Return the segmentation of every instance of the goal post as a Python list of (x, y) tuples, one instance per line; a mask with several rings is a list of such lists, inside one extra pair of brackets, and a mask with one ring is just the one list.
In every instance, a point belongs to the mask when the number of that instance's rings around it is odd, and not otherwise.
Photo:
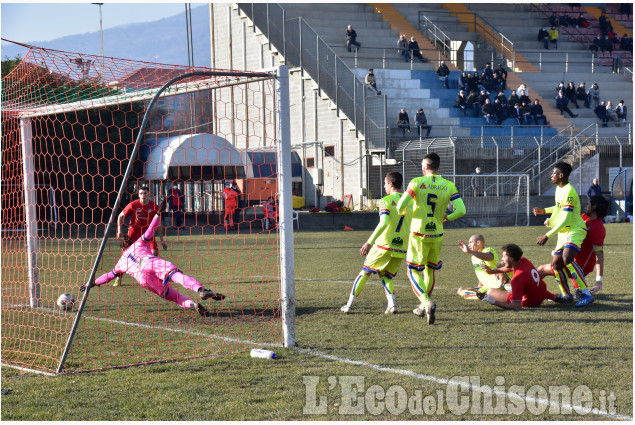
[[(254, 345), (295, 346), (295, 292), (294, 288), (288, 69), (283, 67), (255, 72), (183, 67), (87, 55), (33, 47), (14, 71), (2, 80), (2, 174), (3, 228), (20, 230), (2, 232), (2, 364), (47, 373), (66, 373), (195, 358), (246, 351)], [(170, 289), (207, 306), (211, 314), (201, 318), (196, 310), (171, 302), (124, 276), (121, 286), (102, 285), (80, 293), (79, 285), (111, 270), (122, 254), (113, 227), (122, 208), (135, 199), (139, 186), (148, 185), (156, 202), (180, 189), (183, 197), (167, 214), (182, 211), (181, 222), (173, 217), (164, 220), (167, 247), (158, 254), (205, 287), (227, 295), (223, 301), (200, 300), (196, 293), (171, 281)], [(279, 219), (274, 230), (262, 227), (266, 199), (278, 200)], [(231, 213), (221, 194), (232, 185), (240, 192), (238, 208)], [(70, 292), (78, 302), (67, 312), (54, 305), (59, 295)], [(52, 199), (55, 205), (55, 225), (45, 219)], [(49, 187), (50, 197), (44, 200), (41, 187)]]

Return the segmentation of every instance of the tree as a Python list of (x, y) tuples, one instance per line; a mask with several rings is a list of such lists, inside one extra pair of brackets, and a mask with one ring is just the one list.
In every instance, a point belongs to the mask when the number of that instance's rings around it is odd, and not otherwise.
[(3, 78), (7, 75), (14, 69), (17, 67), (22, 60), (21, 56), (18, 54), (14, 57), (16, 58), (11, 59), (6, 55), (5, 54), (4, 58), (1, 63), (1, 78)]

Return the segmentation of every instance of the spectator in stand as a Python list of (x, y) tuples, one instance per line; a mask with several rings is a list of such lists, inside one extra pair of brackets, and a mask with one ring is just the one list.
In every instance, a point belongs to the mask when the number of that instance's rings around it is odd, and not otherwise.
[(627, 118), (627, 108), (624, 104), (624, 100), (620, 100), (619, 104), (616, 106), (615, 111), (618, 120), (625, 123)]
[(549, 34), (545, 27), (543, 27), (539, 30), (537, 38), (538, 41), (543, 43), (544, 47), (544, 49), (549, 49)]
[(600, 30), (602, 36), (608, 35), (608, 32), (613, 30), (611, 23), (609, 19), (606, 15), (606, 11), (602, 9), (600, 17), (598, 19)]
[(579, 109), (579, 106), (577, 102), (576, 89), (573, 82), (569, 82), (567, 86), (564, 90), (564, 93), (568, 100), (573, 103), (576, 107), (576, 109)]
[(459, 90), (468, 91), (469, 89), (469, 81), (467, 77), (467, 75), (465, 71), (464, 70), (459, 78), (458, 77), (457, 83)]
[(436, 72), (445, 87), (449, 89), (449, 77), (450, 71), (444, 61), (441, 61), (439, 66)]
[(581, 82), (579, 87), (576, 90), (576, 96), (577, 100), (579, 100), (583, 101), (584, 106), (588, 109), (590, 109), (590, 106), (589, 97), (586, 90), (585, 83)]
[(630, 3), (620, 3), (620, 13), (623, 14), (628, 15), (632, 15), (632, 4)]
[(405, 135), (406, 130), (409, 134), (411, 132), (409, 124), (409, 117), (407, 113), (403, 107), (398, 115), (397, 125), (402, 129), (402, 136), (406, 136)]
[(561, 91), (563, 91), (564, 93), (565, 87), (564, 81), (561, 81), (557, 87), (556, 86), (556, 90), (555, 88), (556, 94)]
[(617, 126), (619, 126), (619, 121), (616, 114), (614, 107), (613, 109), (612, 101), (608, 101), (606, 105), (606, 112), (607, 122), (614, 122), (618, 123)]
[[(506, 110), (507, 109), (502, 106), (501, 101), (499, 97), (496, 97), (494, 103), (495, 113), (497, 120), (498, 125), (499, 125), (507, 118), (507, 114)], [(504, 98), (506, 102), (506, 100), (503, 95), (503, 100)]]
[(494, 72), (494, 78), (498, 85), (499, 85), (500, 89), (504, 90), (506, 89), (507, 71), (501, 66), (503, 65), (499, 63), (495, 71)]
[(561, 23), (560, 24), (560, 19), (556, 12), (554, 11), (551, 16), (550, 15), (549, 22), (550, 26), (555, 27), (559, 27)]
[(539, 120), (542, 120), (543, 124), (541, 125), (548, 125), (548, 123), (545, 115), (544, 114), (542, 106), (540, 104), (538, 99), (535, 99), (533, 104), (531, 107), (531, 117), (533, 118), (534, 122), (536, 125), (540, 125)]
[(372, 91), (378, 95), (381, 95), (381, 91), (378, 90), (376, 84), (376, 78), (373, 72), (373, 69), (371, 68), (365, 78), (365, 83), (368, 88)]
[(478, 90), (478, 87), (480, 83), (480, 79), (477, 72), (474, 72), (470, 78), (470, 73), (468, 73), (468, 77), (470, 82), (470, 93), (473, 91)]
[(529, 91), (525, 84), (523, 83), (521, 83), (521, 84), (516, 91), (516, 95), (520, 97), (521, 96), (521, 92), (524, 90), (526, 95), (529, 96)]
[(460, 91), (456, 98), (456, 103), (454, 107), (462, 110), (464, 114), (464, 116), (467, 116), (466, 110), (468, 106), (467, 97), (465, 96), (465, 92), (464, 90), (460, 90)]
[(568, 108), (568, 104), (569, 102), (563, 91), (560, 91), (557, 96), (556, 99), (556, 105), (557, 109), (559, 109), (561, 113), (561, 115), (564, 115), (564, 112), (567, 112), (571, 118), (575, 118), (579, 116), (577, 115), (572, 113), (570, 109)]
[(606, 111), (606, 106), (605, 101), (601, 101), (599, 105), (595, 107), (594, 112), (595, 114), (602, 123), (602, 127), (608, 127), (607, 123), (608, 119)]
[(409, 43), (408, 47), (411, 52), (412, 56), (418, 58), (422, 63), (426, 62), (420, 51), (420, 49), (417, 41), (416, 41), (414, 36), (412, 36)]
[(585, 18), (583, 13), (580, 13), (577, 19), (576, 26), (578, 28), (580, 27), (585, 28), (589, 27), (591, 25), (589, 21)]
[(525, 90), (522, 90), (520, 95), (519, 97), (519, 101), (521, 104), (521, 106), (524, 102), (527, 105), (531, 105), (531, 101), (529, 97), (526, 93)]
[(487, 91), (488, 93), (496, 88), (496, 85), (493, 78), (489, 79), (487, 77), (485, 72), (484, 71), (481, 75), (481, 79), (480, 80), (481, 84), (479, 85), (479, 89)]
[(520, 106), (520, 101), (518, 96), (516, 92), (512, 92), (508, 99), (508, 107), (510, 108), (514, 108), (516, 104), (519, 104)]
[(607, 52), (612, 53), (613, 48), (612, 43), (608, 40), (608, 36), (597, 35), (590, 46), (589, 45), (589, 50), (596, 52), (600, 51), (603, 52)]
[(498, 100), (501, 106), (506, 113), (509, 108), (509, 105), (507, 99), (504, 94), (504, 90), (500, 90), (495, 98), (495, 103), (497, 99)]
[(551, 28), (548, 32), (549, 36), (549, 42), (554, 45), (554, 46), (557, 51), (558, 47), (558, 38), (559, 34), (558, 30), (555, 26), (551, 26)]
[(357, 42), (356, 40), (357, 34), (355, 30), (353, 29), (352, 25), (348, 25), (346, 33), (346, 45), (348, 52), (351, 52), (351, 46), (355, 46), (357, 51), (361, 46), (361, 43)]
[(431, 129), (431, 128), (432, 127), (427, 124), (427, 119), (424, 112), (422, 108), (420, 108), (416, 114), (415, 117), (415, 124), (417, 127), (419, 136), (421, 136), (421, 129), (423, 128), (427, 129), (426, 137), (429, 137)]
[(485, 120), (487, 124), (493, 124), (491, 123), (497, 122), (495, 107), (494, 106), (491, 102), (489, 98), (486, 98), (482, 107), (482, 113)]
[(399, 38), (398, 43), (398, 49), (399, 53), (403, 55), (405, 59), (405, 62), (410, 62), (411, 58), (411, 56), (410, 52), (408, 48), (408, 42), (403, 33)]
[(523, 101), (520, 108), (520, 112), (522, 115), (522, 121), (524, 125), (531, 125), (531, 104)]
[(483, 71), (483, 73), (485, 76), (485, 80), (484, 84), (485, 86), (488, 90), (492, 90), (493, 85), (495, 84), (494, 77), (494, 72), (491, 67), (490, 62), (487, 62)]
[(467, 104), (472, 107), (473, 111), (473, 115), (474, 117), (478, 117), (479, 116), (479, 112), (481, 109), (480, 96), (476, 90), (473, 90), (468, 97)]
[(592, 102), (594, 107), (598, 107), (597, 106), (600, 101), (600, 91), (599, 87), (597, 83), (593, 83), (592, 87), (588, 92), (589, 101)]
[(602, 196), (602, 191), (601, 187), (597, 178), (594, 178), (591, 185), (589, 187), (587, 193), (589, 200), (594, 196)]
[(511, 118), (515, 119), (519, 126), (523, 124), (523, 116), (520, 108), (520, 104), (519, 103), (515, 103), (513, 108), (510, 111), (510, 118)]
[(632, 52), (633, 50), (633, 40), (631, 36), (630, 38), (626, 32), (620, 41), (620, 49)]

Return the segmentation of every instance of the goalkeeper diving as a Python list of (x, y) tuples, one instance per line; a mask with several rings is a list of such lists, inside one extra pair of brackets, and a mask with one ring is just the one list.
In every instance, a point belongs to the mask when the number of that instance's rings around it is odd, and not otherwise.
[[(202, 300), (211, 299), (218, 301), (224, 299), (225, 295), (206, 289), (195, 279), (186, 275), (178, 269), (176, 265), (162, 258), (152, 255), (152, 249), (151, 245), (156, 229), (160, 226), (161, 215), (166, 209), (166, 199), (160, 203), (157, 213), (152, 220), (147, 230), (135, 241), (127, 239), (128, 246), (112, 270), (96, 279), (90, 286), (101, 286), (126, 273), (131, 276), (144, 288), (166, 300), (175, 303), (184, 308), (195, 309), (202, 317), (207, 317), (210, 313), (205, 306), (182, 295), (170, 286), (170, 282), (175, 282), (188, 289), (197, 292)], [(86, 283), (79, 288), (82, 292), (86, 290)]]

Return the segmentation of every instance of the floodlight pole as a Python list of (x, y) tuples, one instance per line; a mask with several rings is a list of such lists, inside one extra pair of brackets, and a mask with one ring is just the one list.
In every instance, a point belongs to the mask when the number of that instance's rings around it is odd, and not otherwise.
[(100, 32), (101, 54), (101, 76), (102, 82), (105, 81), (103, 74), (104, 66), (104, 55), (103, 40), (103, 36), (102, 15), (102, 7), (103, 3), (91, 3), (99, 6), (99, 12), (100, 28)]
[[(98, 252), (87, 282), (94, 282), (97, 268), (102, 257), (111, 227), (120, 204), (127, 181), (131, 173), (134, 161), (137, 156), (139, 149), (150, 115), (149, 113), (153, 108), (158, 99), (167, 88), (178, 81), (188, 78), (195, 77), (227, 76), (242, 77), (272, 77), (267, 73), (260, 73), (205, 71), (197, 71), (183, 74), (172, 79), (162, 86), (157, 92), (149, 103), (143, 118), (141, 126), (126, 169), (123, 178), (120, 188), (101, 242), (99, 248)], [(57, 370), (58, 374), (62, 372), (65, 361), (71, 346), (74, 335), (76, 331), (91, 288), (87, 286), (80, 304), (63, 352)]]

